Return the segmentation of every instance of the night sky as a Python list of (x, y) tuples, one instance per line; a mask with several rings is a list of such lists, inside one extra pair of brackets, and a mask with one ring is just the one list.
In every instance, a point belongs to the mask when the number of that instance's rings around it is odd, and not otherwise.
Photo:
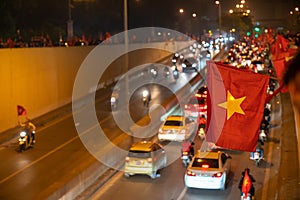
[[(205, 29), (216, 29), (218, 26), (218, 7), (215, 3), (215, 0), (128, 0), (129, 29), (140, 27), (145, 27), (154, 26), (190, 32), (200, 32)], [(5, 3), (0, 3), (0, 32), (5, 34), (5, 30), (14, 32), (14, 29), (29, 30), (33, 32), (40, 32), (44, 31), (50, 34), (55, 35), (66, 30), (66, 23), (68, 19), (68, 0), (21, 0), (17, 1), (5, 0), (1, 0)], [(75, 34), (106, 32), (117, 33), (123, 30), (123, 0), (71, 0), (73, 6), (71, 14), (74, 25)], [(294, 9), (296, 6), (300, 7), (300, 0), (247, 0), (246, 5), (250, 10), (255, 22), (258, 21), (265, 26), (285, 26), (283, 19), (289, 17), (289, 11)], [(221, 9), (223, 14), (228, 14), (230, 9), (234, 9), (236, 4), (240, 2), (236, 0), (221, 0)], [(185, 12), (179, 15), (179, 8), (183, 8)], [(196, 18), (191, 17), (194, 12), (197, 14)], [(8, 19), (16, 24), (10, 25)], [(21, 2), (16, 7), (15, 2)]]

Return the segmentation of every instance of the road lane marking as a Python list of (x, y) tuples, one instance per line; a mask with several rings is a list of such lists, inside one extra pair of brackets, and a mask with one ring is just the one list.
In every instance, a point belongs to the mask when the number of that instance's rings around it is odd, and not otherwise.
[(186, 194), (187, 188), (185, 187), (182, 191), (177, 199), (178, 200), (182, 200), (185, 194)]
[(13, 173), (0, 181), (0, 185), (1, 184), (6, 181), (20, 173), (33, 165), (47, 157), (60, 149), (72, 142), (76, 139), (78, 139), (79, 136), (75, 136), (75, 137), (66, 142), (65, 143), (50, 151), (46, 154), (42, 156), (36, 160), (27, 165)]
[[(271, 168), (271, 167), (267, 168), (266, 168), (265, 172), (265, 176), (263, 184), (262, 195), (262, 199), (267, 199), (267, 195), (269, 187), (270, 174)], [(268, 142), (268, 152), (269, 152), (265, 161), (270, 161), (271, 163), (273, 156), (274, 146), (274, 142)], [(282, 120), (278, 120), (278, 116), (282, 117), (282, 108), (280, 108), (280, 112), (275, 115), (274, 111), (271, 116), (274, 120), (273, 120), (274, 122), (276, 118), (279, 122), (280, 121)], [(274, 138), (274, 134), (275, 130), (273, 129), (274, 130), (270, 131), (271, 135), (267, 136), (270, 138)], [(281, 125), (282, 127), (282, 124)]]
[[(0, 184), (1, 184), (8, 180), (17, 175), (23, 171), (27, 169), (40, 161), (54, 153), (60, 149), (61, 149), (75, 140), (79, 138), (79, 135), (77, 135), (66, 142), (64, 143), (52, 150), (42, 156), (34, 161), (23, 167), (13, 173), (5, 178), (1, 180), (0, 179)], [(95, 127), (99, 125), (97, 124), (95, 124), (95, 125), (91, 127), (82, 133), (82, 135), (86, 134), (87, 133)], [(102, 120), (107, 120), (106, 118), (109, 118), (109, 116), (104, 119)]]
[(120, 180), (123, 175), (123, 172), (119, 172), (113, 176), (108, 180), (110, 181), (108, 181), (96, 191), (96, 193), (92, 194), (92, 196), (88, 198), (91, 200), (95, 200), (93, 199), (97, 200), (102, 198), (99, 198), (106, 193), (118, 180)]

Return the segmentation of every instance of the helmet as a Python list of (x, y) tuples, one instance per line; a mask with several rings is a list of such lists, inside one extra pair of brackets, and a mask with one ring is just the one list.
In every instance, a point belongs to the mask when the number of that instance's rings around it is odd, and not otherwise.
[(246, 168), (245, 171), (246, 172), (249, 174), (250, 173), (250, 169), (248, 168)]

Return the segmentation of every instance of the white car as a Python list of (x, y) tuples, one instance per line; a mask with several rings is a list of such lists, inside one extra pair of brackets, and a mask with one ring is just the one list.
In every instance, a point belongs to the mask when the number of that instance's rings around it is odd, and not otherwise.
[(171, 115), (166, 118), (164, 122), (161, 126), (158, 133), (158, 140), (161, 141), (176, 141), (180, 142), (186, 139), (191, 138), (194, 133), (196, 133), (197, 129), (197, 123), (193, 120), (187, 117), (183, 116), (175, 115)]
[(129, 177), (136, 174), (143, 174), (148, 175), (153, 179), (157, 177), (157, 171), (165, 167), (166, 167), (167, 161), (167, 157), (165, 151), (160, 144), (150, 141), (142, 141), (137, 143), (136, 143), (130, 148), (127, 156), (125, 159), (124, 176)]
[(188, 188), (214, 189), (225, 190), (227, 181), (228, 180), (228, 176), (230, 172), (231, 156), (222, 151), (207, 151), (209, 152), (198, 151), (192, 160), (187, 168), (184, 179), (185, 185)]

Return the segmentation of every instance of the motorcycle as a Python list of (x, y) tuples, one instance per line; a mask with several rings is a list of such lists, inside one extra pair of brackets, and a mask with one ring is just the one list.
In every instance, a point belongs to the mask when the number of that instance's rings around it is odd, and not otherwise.
[(266, 143), (267, 137), (267, 136), (264, 130), (262, 130), (264, 129), (260, 130), (259, 135), (259, 140), (264, 143), (265, 141)]
[(170, 76), (170, 72), (169, 67), (166, 66), (164, 69), (164, 73), (163, 71), (164, 75), (164, 77), (167, 78)]
[(158, 70), (156, 66), (152, 65), (150, 67), (150, 72), (153, 78), (156, 78), (158, 75)]
[[(28, 133), (28, 130), (24, 130), (20, 132), (18, 142), (19, 140), (19, 151), (21, 152), (25, 151), (25, 150), (30, 148), (33, 147), (34, 141), (33, 142), (33, 137), (28, 135), (32, 133)], [(33, 133), (34, 134), (35, 134), (34, 130)]]
[(179, 77), (179, 73), (177, 69), (174, 69), (173, 72), (173, 76), (176, 81)]
[(144, 90), (142, 93), (142, 99), (144, 106), (147, 106), (148, 108), (149, 104), (149, 103), (151, 99), (150, 94), (148, 90)]
[(117, 107), (117, 101), (116, 97), (111, 97), (111, 106), (112, 110), (115, 110)]
[(151, 73), (153, 78), (156, 78), (158, 75), (158, 73), (156, 69), (151, 69)]
[(250, 193), (247, 193), (247, 195), (244, 193), (242, 193), (241, 198), (241, 200), (251, 200), (252, 198)]
[(200, 127), (198, 133), (198, 135), (202, 141), (205, 139), (205, 131), (203, 127)]
[(256, 166), (259, 167), (261, 163), (261, 161), (263, 158), (262, 154), (260, 149), (256, 149), (256, 150), (253, 155), (253, 159), (255, 163)]
[(191, 161), (192, 157), (191, 153), (188, 151), (183, 151), (182, 154), (181, 158), (183, 163), (185, 167), (187, 167)]

